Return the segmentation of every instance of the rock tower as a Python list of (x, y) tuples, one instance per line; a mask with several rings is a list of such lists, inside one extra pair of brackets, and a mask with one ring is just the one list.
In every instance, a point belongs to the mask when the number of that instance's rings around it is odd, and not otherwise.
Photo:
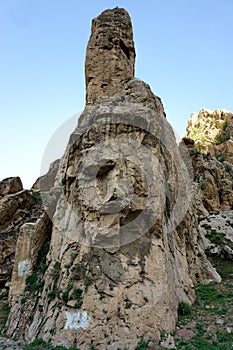
[(133, 33), (131, 20), (127, 12), (123, 9), (115, 8), (117, 9), (104, 11), (103, 13), (92, 21), (92, 25), (91, 36), (87, 46), (85, 67), (86, 83), (86, 103), (92, 105), (107, 101), (114, 95), (122, 92), (123, 82), (134, 77), (135, 53), (133, 38)]
[(31, 285), (29, 276), (25, 276), (27, 286), (24, 292), (14, 297), (7, 327), (9, 335), (16, 337), (24, 336), (29, 342), (39, 337), (58, 345), (69, 347), (74, 346), (82, 350), (97, 349), (125, 349), (134, 350), (140, 339), (159, 339), (161, 330), (169, 332), (175, 327), (179, 302), (184, 301), (191, 304), (194, 299), (194, 284), (205, 279), (219, 280), (219, 276), (208, 261), (203, 250), (202, 237), (198, 228), (196, 210), (196, 200), (198, 196), (192, 186), (191, 169), (184, 149), (178, 149), (173, 131), (167, 121), (161, 100), (153, 94), (149, 86), (139, 79), (134, 78), (134, 67), (135, 53), (130, 16), (124, 9), (117, 8), (105, 11), (93, 21), (91, 36), (87, 47), (86, 68), (86, 106), (72, 135), (60, 164), (56, 180), (56, 189), (60, 194), (53, 220), (52, 236), (45, 269), (38, 271), (38, 267), (34, 265), (34, 290)]

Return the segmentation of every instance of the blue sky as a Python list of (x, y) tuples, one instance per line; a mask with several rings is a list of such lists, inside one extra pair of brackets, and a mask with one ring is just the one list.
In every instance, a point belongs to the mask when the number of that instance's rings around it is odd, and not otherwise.
[(9, 176), (21, 176), (25, 187), (29, 188), (40, 174), (41, 161), (45, 148), (55, 131), (68, 119), (83, 109), (85, 98), (84, 65), (85, 51), (91, 28), (91, 20), (107, 8), (118, 6), (126, 8), (130, 14), (133, 22), (135, 44), (137, 53), (136, 64), (136, 76), (150, 84), (154, 93), (161, 97), (169, 120), (180, 136), (184, 134), (189, 115), (203, 107), (214, 109), (224, 108), (233, 111), (233, 70), (232, 66), (233, 48), (232, 42), (233, 0), (227, 0), (113, 0), (88, 0), (84, 1), (72, 0), (8, 0), (0, 2), (0, 43), (1, 47), (0, 66), (0, 107), (1, 127), (0, 148), (0, 180)]

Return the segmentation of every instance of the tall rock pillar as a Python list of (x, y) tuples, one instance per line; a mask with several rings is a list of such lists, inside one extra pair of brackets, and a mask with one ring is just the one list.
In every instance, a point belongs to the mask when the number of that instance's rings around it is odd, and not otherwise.
[(134, 77), (135, 51), (134, 46), (132, 25), (130, 17), (124, 9), (120, 8), (117, 8), (105, 11), (92, 21), (91, 36), (87, 46), (85, 67), (86, 87), (86, 104), (97, 104), (108, 100), (109, 96), (112, 96), (121, 91), (123, 86), (123, 82)]

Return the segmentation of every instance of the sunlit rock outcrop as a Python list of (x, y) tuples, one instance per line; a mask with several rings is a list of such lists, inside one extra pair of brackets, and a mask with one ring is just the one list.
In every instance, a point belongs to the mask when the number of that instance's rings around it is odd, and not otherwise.
[[(56, 191), (60, 193), (53, 219), (52, 235), (45, 270), (36, 266), (24, 270), (25, 291), (21, 291), (18, 300), (11, 294), (11, 311), (7, 325), (7, 334), (14, 337), (24, 337), (28, 342), (38, 337), (57, 345), (76, 346), (82, 350), (89, 350), (93, 345), (100, 350), (125, 348), (134, 350), (140, 338), (159, 340), (162, 329), (170, 333), (175, 327), (179, 302), (184, 301), (190, 304), (195, 300), (194, 284), (206, 280), (220, 280), (219, 276), (208, 261), (204, 252), (203, 237), (198, 227), (197, 212), (203, 210), (198, 189), (193, 185), (191, 160), (185, 146), (178, 148), (172, 128), (167, 121), (161, 100), (153, 94), (149, 86), (134, 76), (134, 62), (135, 54), (130, 17), (125, 10), (116, 8), (104, 12), (93, 21), (91, 36), (87, 49), (86, 66), (87, 104), (70, 139), (65, 153), (60, 162), (56, 180)], [(13, 280), (20, 277), (15, 265)], [(30, 235), (36, 238), (36, 227), (34, 231)], [(21, 258), (27, 261), (27, 254)]]

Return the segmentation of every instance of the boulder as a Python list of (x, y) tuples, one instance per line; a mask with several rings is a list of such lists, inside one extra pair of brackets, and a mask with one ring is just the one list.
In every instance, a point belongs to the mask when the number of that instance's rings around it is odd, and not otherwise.
[(18, 192), (22, 190), (23, 190), (22, 182), (21, 181), (20, 177), (10, 177), (5, 179), (0, 182), (0, 196), (8, 195), (9, 194), (13, 194)]

